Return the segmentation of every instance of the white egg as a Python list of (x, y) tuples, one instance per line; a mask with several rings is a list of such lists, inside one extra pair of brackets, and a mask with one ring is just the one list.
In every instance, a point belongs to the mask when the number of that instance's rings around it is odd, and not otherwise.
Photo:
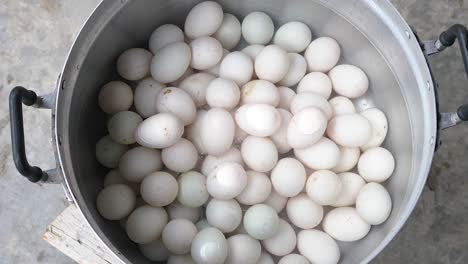
[(217, 78), (210, 82), (206, 90), (206, 100), (209, 106), (214, 108), (218, 107), (223, 108), (230, 110), (236, 107), (239, 102), (240, 98), (240, 89), (234, 81), (227, 79), (221, 78)]
[(185, 206), (176, 201), (173, 202), (173, 203), (166, 207), (166, 209), (170, 219), (186, 219), (192, 222), (192, 223), (196, 223), (200, 217), (200, 208), (196, 208), (190, 207)]
[(190, 254), (187, 254), (183, 255), (171, 255), (167, 261), (167, 264), (195, 264), (195, 263), (192, 258)]
[(215, 264), (224, 263), (227, 257), (229, 247), (225, 237), (218, 229), (214, 228), (206, 228), (198, 233), (193, 240), (191, 248), (191, 255), (193, 259), (196, 263)]
[(339, 45), (337, 41), (329, 37), (320, 37), (311, 42), (307, 48), (305, 52), (305, 57), (307, 61), (308, 65), (308, 71), (321, 72), (327, 72), (331, 70), (338, 62), (341, 54), (341, 50)]
[(117, 81), (111, 81), (103, 86), (99, 91), (98, 100), (99, 105), (102, 110), (106, 113), (111, 114), (127, 110), (131, 107), (133, 100), (133, 94), (132, 90), (130, 86), (123, 82)]
[(304, 109), (311, 106), (319, 108), (325, 115), (328, 121), (332, 118), (333, 114), (333, 110), (331, 106), (327, 100), (322, 96), (318, 94), (311, 92), (302, 92), (304, 93), (299, 93), (295, 96), (291, 102), (290, 108), (292, 113), (295, 114)]
[(212, 227), (208, 222), (206, 219), (203, 219), (201, 220), (196, 223), (196, 228), (197, 226), (198, 231), (200, 231), (207, 228)]
[(191, 50), (188, 44), (181, 42), (176, 42), (167, 45), (157, 51), (151, 62), (151, 67), (150, 69), (152, 77), (157, 81), (163, 83), (170, 83), (175, 81), (179, 79), (186, 72), (189, 67), (191, 59)]
[(308, 26), (301, 22), (296, 21), (292, 21), (287, 23), (283, 25), (277, 30), (273, 40), (274, 43), (289, 52), (295, 52), (299, 53), (303, 51), (307, 48), (310, 43), (312, 39), (312, 34)]
[(303, 56), (299, 54), (295, 53), (288, 53), (289, 63), (289, 68), (287, 73), (282, 80), (280, 80), (278, 84), (280, 85), (287, 86), (293, 86), (300, 82), (304, 76), (306, 72), (307, 66), (306, 62)]
[(297, 195), (301, 192), (305, 185), (306, 179), (306, 172), (304, 166), (300, 162), (293, 158), (284, 158), (280, 159), (270, 174), (272, 185), (276, 192), (282, 196), (288, 197), (292, 197)]
[(260, 44), (264, 45), (270, 42), (273, 36), (274, 32), (274, 25), (271, 19), (266, 13), (262, 12), (252, 12), (245, 17), (242, 22), (242, 35), (246, 42), (250, 44)]
[(242, 166), (237, 163), (228, 162), (222, 164), (208, 175), (206, 183), (207, 189), (211, 196), (218, 199), (231, 199), (237, 196), (243, 191), (247, 184), (247, 175), (245, 171)]
[(122, 144), (126, 144), (126, 145), (135, 143), (136, 141), (134, 134), (137, 127), (142, 121), (142, 119), (137, 113), (130, 111), (123, 111), (115, 114), (111, 117), (107, 124), (108, 131), (111, 138), (118, 143)]
[(181, 138), (178, 142), (171, 146), (162, 150), (162, 160), (164, 165), (169, 169), (176, 172), (185, 172), (190, 170), (194, 168), (197, 163), (198, 159), (198, 154), (197, 150), (193, 144), (187, 139)]
[(256, 239), (262, 240), (270, 238), (274, 236), (278, 230), (280, 221), (278, 216), (275, 210), (271, 207), (267, 205), (263, 204), (258, 204), (250, 207), (245, 213), (243, 221), (244, 227), (249, 235)]
[(337, 96), (329, 100), (329, 102), (333, 109), (334, 115), (335, 116), (348, 114), (352, 114), (356, 113), (356, 110), (354, 105), (352, 101), (346, 97), (342, 96)]
[(133, 183), (128, 181), (122, 177), (121, 176), (118, 170), (113, 169), (107, 173), (104, 179), (103, 186), (106, 187), (115, 184), (123, 184), (128, 186), (138, 195), (140, 192), (140, 184), (136, 183)]
[(308, 196), (315, 202), (319, 204), (324, 206), (333, 204), (338, 198), (340, 194), (342, 189), (342, 185), (340, 177), (331, 171), (325, 170), (318, 170), (310, 175), (307, 181), (306, 186), (306, 191)]
[(392, 174), (395, 168), (395, 161), (393, 155), (389, 151), (385, 149), (380, 147), (372, 148), (365, 151), (361, 156), (358, 162), (358, 170), (360, 175), (368, 182), (383, 182), (387, 180)]
[(275, 263), (272, 256), (264, 251), (262, 250), (260, 257), (257, 262), (257, 264), (275, 264)]
[(190, 95), (182, 89), (173, 87), (169, 87), (161, 90), (159, 94), (156, 99), (156, 108), (159, 113), (172, 113), (177, 117), (186, 125), (193, 123), (196, 117), (196, 107)]
[(190, 76), (194, 74), (195, 74), (195, 70), (190, 67), (188, 67), (186, 71), (176, 80), (167, 84), (167, 86), (172, 87), (179, 87), (182, 81), (183, 81)]
[(218, 77), (219, 76), (220, 68), (221, 64), (224, 59), (229, 53), (229, 51), (225, 49), (223, 49), (223, 54), (222, 58), (218, 64), (211, 68), (203, 71), (204, 72), (210, 74), (211, 74)]
[(140, 187), (141, 195), (144, 201), (150, 205), (156, 207), (160, 207), (168, 205), (176, 199), (179, 187), (176, 179), (169, 173), (160, 171), (156, 171), (144, 177)]
[(237, 110), (238, 109), (233, 109), (235, 110), (231, 111), (231, 115), (234, 121), (235, 125), (235, 129), (234, 142), (232, 143), (239, 145), (243, 142), (242, 141), (249, 135), (243, 130), (242, 130), (235, 120), (235, 114)]
[(263, 203), (270, 206), (278, 213), (280, 213), (286, 206), (288, 199), (287, 197), (284, 197), (279, 194), (273, 189), (268, 197)]
[(132, 212), (128, 218), (126, 225), (126, 231), (129, 238), (133, 241), (139, 244), (144, 244), (149, 243), (155, 240), (160, 238), (162, 232), (168, 221), (168, 217), (166, 211), (162, 208), (158, 208), (147, 205), (145, 205), (136, 209)]
[(254, 80), (245, 84), (241, 89), (241, 104), (247, 104), (251, 103), (262, 104), (269, 104), (275, 107), (278, 106), (280, 99), (280, 94), (278, 89), (275, 85), (268, 81), (262, 80)]
[(139, 244), (138, 246), (143, 256), (152, 261), (156, 261), (157, 262), (162, 261), (166, 261), (169, 257), (170, 253), (164, 245), (161, 240), (157, 239), (147, 244)]
[(301, 110), (296, 113), (292, 118), (288, 126), (287, 133), (287, 141), (289, 146), (300, 149), (305, 148), (312, 146), (320, 140), (324, 134), (326, 130), (327, 124), (327, 118), (319, 108), (313, 107), (309, 107)]
[(207, 220), (210, 225), (217, 228), (224, 233), (228, 233), (234, 231), (238, 227), (241, 222), (242, 218), (242, 212), (241, 208), (239, 204), (236, 200), (232, 199), (228, 199), (222, 200), (214, 198), (209, 201), (206, 210), (205, 214)]
[(153, 55), (150, 51), (140, 48), (132, 48), (123, 52), (118, 58), (116, 64), (118, 74), (125, 79), (133, 81), (141, 79), (148, 75), (150, 70), (150, 66)]
[(191, 9), (186, 18), (184, 27), (185, 33), (190, 39), (193, 39), (205, 36), (209, 36), (213, 34), (218, 30), (221, 25), (223, 21), (223, 11), (221, 6), (217, 3), (213, 1), (205, 1), (196, 5)]
[(340, 150), (338, 146), (332, 141), (327, 138), (323, 137), (318, 142), (311, 146), (306, 148), (300, 149), (294, 149), (294, 153), (297, 159), (304, 163), (308, 167), (315, 170), (327, 169), (331, 169), (335, 167), (338, 163), (340, 158)]
[(203, 110), (198, 110), (197, 113), (195, 121), (189, 126), (186, 129), (186, 136), (194, 145), (196, 147), (199, 154), (205, 154), (206, 150), (203, 144), (201, 136), (201, 131), (203, 123), (203, 120), (205, 116), (207, 111)]
[(210, 155), (221, 155), (231, 148), (234, 138), (235, 128), (235, 124), (233, 119), (230, 113), (225, 110), (221, 108), (211, 108), (204, 116), (202, 121), (200, 134), (202, 143), (204, 147), (206, 152)]
[(146, 147), (153, 148), (165, 148), (171, 146), (176, 143), (180, 139), (184, 132), (184, 126), (181, 120), (174, 115), (170, 113), (161, 113), (152, 116), (143, 121), (137, 128), (135, 132), (136, 141), (141, 145)]
[(297, 235), (297, 248), (300, 254), (304, 256), (312, 263), (324, 263), (335, 264), (339, 262), (340, 256), (340, 251), (339, 247), (335, 241), (327, 234), (321, 231), (312, 229), (310, 230), (306, 230), (300, 231)]
[(360, 217), (355, 208), (349, 207), (342, 207), (340, 208), (336, 208), (332, 210), (324, 217), (323, 222), (323, 228), (325, 232), (335, 239), (339, 241), (347, 242), (351, 242), (359, 240), (366, 236), (370, 230), (370, 225), (367, 223)]
[(225, 264), (236, 264), (240, 263), (245, 264), (256, 264), (260, 257), (261, 253), (261, 247), (260, 242), (245, 234), (238, 234), (231, 237), (227, 239), (228, 247), (229, 247), (228, 254)]
[(184, 79), (177, 87), (182, 89), (189, 94), (197, 107), (202, 106), (206, 104), (206, 91), (208, 86), (210, 82), (216, 78), (214, 75), (208, 73), (200, 72), (201, 73), (196, 73)]
[(152, 77), (148, 77), (139, 82), (135, 89), (134, 100), (134, 104), (137, 112), (144, 118), (149, 117), (157, 113), (156, 106), (156, 98), (161, 90), (166, 86), (156, 81)]
[(136, 200), (136, 195), (134, 191), (128, 186), (123, 184), (114, 184), (104, 188), (98, 193), (96, 203), (96, 207), (98, 211), (102, 217), (108, 220), (119, 220), (124, 218), (129, 215), (135, 206)]
[(122, 177), (127, 180), (131, 182), (141, 182), (145, 176), (153, 172), (161, 169), (163, 164), (162, 165), (161, 155), (159, 150), (151, 149), (143, 147), (135, 147), (126, 152), (121, 158), (119, 162), (119, 171)]
[(357, 196), (362, 187), (366, 184), (362, 177), (357, 174), (350, 172), (339, 173), (338, 175), (340, 178), (342, 185), (341, 191), (339, 195), (337, 200), (330, 205), (336, 207), (351, 206), (355, 204)]
[(379, 225), (386, 221), (391, 213), (392, 207), (392, 201), (390, 196), (388, 192), (381, 184), (375, 183), (368, 183), (361, 189), (357, 197), (356, 202), (356, 208), (359, 215), (368, 223), (372, 225)]
[(267, 80), (273, 83), (276, 83), (280, 81), (285, 77), (288, 72), (290, 65), (288, 54), (285, 50), (276, 45), (268, 45), (260, 52), (255, 60), (255, 72), (259, 79)]
[(304, 256), (297, 254), (290, 254), (283, 257), (279, 260), (278, 264), (310, 264), (310, 262)]
[(171, 24), (165, 24), (156, 28), (152, 33), (149, 40), (149, 49), (155, 54), (159, 49), (164, 47), (169, 44), (177, 42), (184, 42), (184, 34), (182, 30), (178, 26)]
[(272, 186), (269, 178), (266, 174), (258, 172), (252, 171), (247, 171), (247, 184), (243, 191), (239, 194), (236, 198), (238, 202), (244, 205), (252, 205), (263, 202), (267, 199), (271, 192)]
[(292, 148), (289, 144), (287, 138), (287, 134), (289, 125), (292, 118), (292, 114), (287, 111), (283, 109), (277, 109), (281, 117), (281, 124), (274, 134), (271, 135), (270, 138), (274, 143), (276, 146), (279, 153), (282, 154), (289, 152)]
[(241, 38), (241, 25), (239, 20), (232, 14), (224, 13), (222, 24), (220, 26), (213, 36), (215, 38), (221, 43), (224, 48), (230, 50), (237, 46)]
[(186, 219), (174, 219), (167, 223), (162, 232), (162, 241), (166, 247), (171, 253), (176, 254), (185, 254), (190, 252), (191, 246), (192, 241), (198, 232), (196, 227), (193, 223)]
[(284, 256), (290, 253), (295, 249), (296, 245), (296, 234), (294, 230), (290, 224), (284, 220), (280, 218), (279, 223), (278, 230), (274, 236), (270, 238), (263, 240), (262, 243), (263, 247), (270, 253), (277, 256)]
[(250, 45), (241, 50), (242, 52), (246, 54), (247, 54), (254, 62), (257, 56), (258, 56), (265, 46), (264, 45), (254, 44), (252, 45)]
[(326, 99), (330, 97), (332, 90), (332, 83), (329, 77), (325, 74), (321, 72), (311, 72), (304, 76), (297, 86), (297, 93), (312, 92), (322, 96)]
[(205, 37), (196, 38), (190, 42), (191, 51), (192, 57), (190, 66), (194, 69), (199, 70), (205, 70), (215, 66), (220, 62), (223, 56), (223, 47), (219, 41), (212, 37), (205, 36)]
[(275, 145), (271, 140), (267, 138), (263, 138), (259, 137), (249, 136), (242, 143), (241, 148), (241, 152), (243, 159), (247, 166), (253, 170), (260, 172), (267, 172), (274, 168), (278, 160), (278, 152)]
[(388, 122), (386, 117), (384, 113), (380, 109), (376, 108), (372, 108), (362, 111), (360, 114), (366, 118), (367, 118), (371, 125), (372, 129), (372, 134), (369, 140), (365, 145), (361, 146), (361, 149), (364, 150), (374, 147), (378, 147), (382, 144), (386, 137), (388, 129)]
[(360, 149), (356, 147), (344, 147), (340, 146), (340, 158), (338, 163), (334, 168), (330, 169), (336, 173), (345, 172), (350, 170), (354, 168), (358, 162), (360, 155)]
[(235, 147), (231, 147), (230, 149), (220, 156), (216, 156), (208, 155), (204, 158), (201, 168), (201, 171), (203, 175), (208, 175), (213, 171), (217, 169), (218, 167), (224, 163), (230, 162), (231, 163), (237, 163), (242, 166), (244, 165), (242, 158), (241, 153), (239, 149)]
[(310, 229), (315, 227), (319, 225), (322, 220), (323, 216), (323, 210), (322, 206), (316, 203), (309, 197), (305, 193), (301, 193), (296, 196), (289, 199), (286, 206), (286, 210), (288, 218), (292, 224), (302, 229)]
[(369, 81), (367, 76), (364, 71), (357, 67), (352, 65), (343, 64), (335, 67), (331, 70), (328, 74), (332, 82), (333, 88), (336, 93), (343, 96), (350, 98), (357, 98), (365, 94), (368, 89)]
[(372, 134), (372, 128), (370, 122), (364, 117), (358, 114), (347, 114), (343, 115), (335, 116), (329, 123), (327, 129), (327, 134), (333, 141), (342, 146), (349, 147), (359, 147), (365, 145), (369, 140)]
[(290, 110), (290, 106), (292, 101), (296, 95), (296, 92), (290, 88), (289, 87), (280, 86), (278, 89), (280, 95), (280, 99), (278, 107), (289, 111)]
[(241, 86), (248, 82), (252, 77), (254, 71), (254, 67), (252, 59), (247, 55), (239, 51), (234, 51), (225, 56), (220, 65), (219, 74), (220, 77), (233, 80), (240, 86)]
[(207, 190), (206, 183), (206, 176), (203, 175), (195, 171), (191, 171), (182, 174), (178, 177), (179, 191), (177, 195), (177, 200), (182, 204), (189, 207), (199, 207), (206, 203), (209, 198), (209, 194)]
[(99, 140), (96, 144), (96, 158), (99, 163), (105, 167), (110, 168), (116, 168), (118, 165), (121, 157), (128, 149), (127, 145), (120, 144), (116, 142), (108, 135), (106, 135)]
[(278, 110), (274, 107), (270, 105), (264, 104), (247, 104), (240, 107), (236, 112), (235, 116), (235, 120), (239, 127), (250, 135), (261, 137), (265, 137), (273, 135), (279, 128), (281, 124), (281, 116)]

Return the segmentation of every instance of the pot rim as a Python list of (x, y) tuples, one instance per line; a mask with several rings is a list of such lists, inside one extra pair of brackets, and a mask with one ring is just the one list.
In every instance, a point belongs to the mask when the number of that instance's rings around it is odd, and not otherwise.
[[(424, 90), (422, 101), (424, 110), (431, 110), (423, 114), (429, 119), (425, 123), (423, 139), (427, 143), (423, 145), (422, 157), (418, 162), (425, 165), (417, 173), (417, 179), (404, 210), (399, 217), (398, 221), (386, 235), (384, 239), (363, 259), (362, 263), (368, 263), (378, 255), (391, 241), (398, 233), (407, 221), (414, 209), (422, 193), (431, 167), (435, 149), (438, 130), (437, 123), (437, 112), (435, 87), (431, 71), (418, 39), (411, 28), (395, 7), (391, 4), (389, 0), (380, 0), (376, 1), (369, 1), (368, 7), (375, 13), (380, 15), (396, 37), (404, 44), (404, 48), (405, 54), (410, 61), (414, 71), (420, 73), (415, 76), (419, 84), (419, 88)], [(340, 15), (349, 22), (354, 25), (351, 21), (345, 17), (338, 11), (336, 7), (344, 3), (340, 0), (331, 0), (327, 1), (320, 1), (327, 7)], [(359, 0), (355, 0), (345, 3), (348, 5), (352, 5)], [(349, 13), (361, 11), (351, 8)], [(413, 159), (412, 170), (415, 168)], [(412, 137), (413, 146), (415, 141)]]

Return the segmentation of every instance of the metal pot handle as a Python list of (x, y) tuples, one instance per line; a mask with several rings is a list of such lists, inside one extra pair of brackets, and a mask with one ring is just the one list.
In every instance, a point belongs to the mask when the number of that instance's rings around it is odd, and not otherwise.
[[(459, 46), (461, 53), (467, 77), (468, 77), (468, 31), (466, 27), (459, 24), (455, 24), (447, 30), (440, 34), (439, 38), (436, 40), (425, 41), (421, 42), (424, 53), (429, 56), (438, 53), (451, 46), (458, 40)], [(464, 121), (468, 121), (468, 104), (464, 104), (459, 107), (456, 112), (440, 113), (439, 120), (439, 129), (445, 129), (456, 125)]]
[(39, 108), (43, 108), (52, 109), (53, 103), (52, 94), (42, 97), (38, 97), (35, 92), (28, 90), (21, 86), (17, 86), (10, 91), (9, 102), (10, 120), (11, 132), (12, 150), (14, 162), (17, 170), (31, 182), (55, 182), (55, 178), (57, 170), (56, 169), (45, 171), (38, 167), (30, 165), (27, 159), (25, 151), (25, 146), (23, 120), (22, 104)]

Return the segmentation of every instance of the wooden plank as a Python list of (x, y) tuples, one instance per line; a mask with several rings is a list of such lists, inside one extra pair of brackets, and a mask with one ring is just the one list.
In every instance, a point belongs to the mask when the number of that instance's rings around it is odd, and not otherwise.
[(79, 263), (106, 264), (122, 263), (114, 256), (110, 253), (104, 245), (97, 237), (86, 223), (78, 209), (73, 204), (66, 209), (48, 226), (46, 231), (43, 235), (43, 239), (71, 258)]

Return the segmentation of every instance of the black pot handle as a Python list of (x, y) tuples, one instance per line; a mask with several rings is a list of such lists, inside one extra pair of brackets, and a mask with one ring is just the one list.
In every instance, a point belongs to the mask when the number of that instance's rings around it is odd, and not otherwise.
[(48, 176), (41, 168), (30, 165), (27, 159), (25, 151), (25, 146), (23, 122), (22, 104), (29, 106), (35, 105), (38, 101), (38, 97), (35, 92), (28, 90), (23, 87), (17, 86), (10, 92), (9, 100), (10, 122), (11, 130), (12, 150), (14, 162), (17, 169), (20, 173), (32, 182), (46, 181)]
[[(425, 41), (422, 42), (422, 47), (425, 53), (429, 56), (442, 51), (446, 48), (454, 45), (455, 41), (458, 40), (465, 71), (468, 78), (468, 31), (466, 27), (459, 24), (455, 24), (441, 34), (437, 40)], [(439, 129), (445, 129), (456, 125), (464, 121), (468, 121), (468, 104), (464, 104), (459, 107), (456, 112), (440, 113), (439, 120)]]
[[(441, 47), (447, 47), (452, 46), (457, 39), (458, 41), (461, 52), (462, 58), (464, 65), (465, 71), (468, 78), (468, 31), (464, 25), (456, 24), (452, 26), (447, 30), (440, 35), (439, 40), (441, 44)], [(459, 107), (457, 111), (459, 118), (463, 121), (468, 121), (468, 103)]]

